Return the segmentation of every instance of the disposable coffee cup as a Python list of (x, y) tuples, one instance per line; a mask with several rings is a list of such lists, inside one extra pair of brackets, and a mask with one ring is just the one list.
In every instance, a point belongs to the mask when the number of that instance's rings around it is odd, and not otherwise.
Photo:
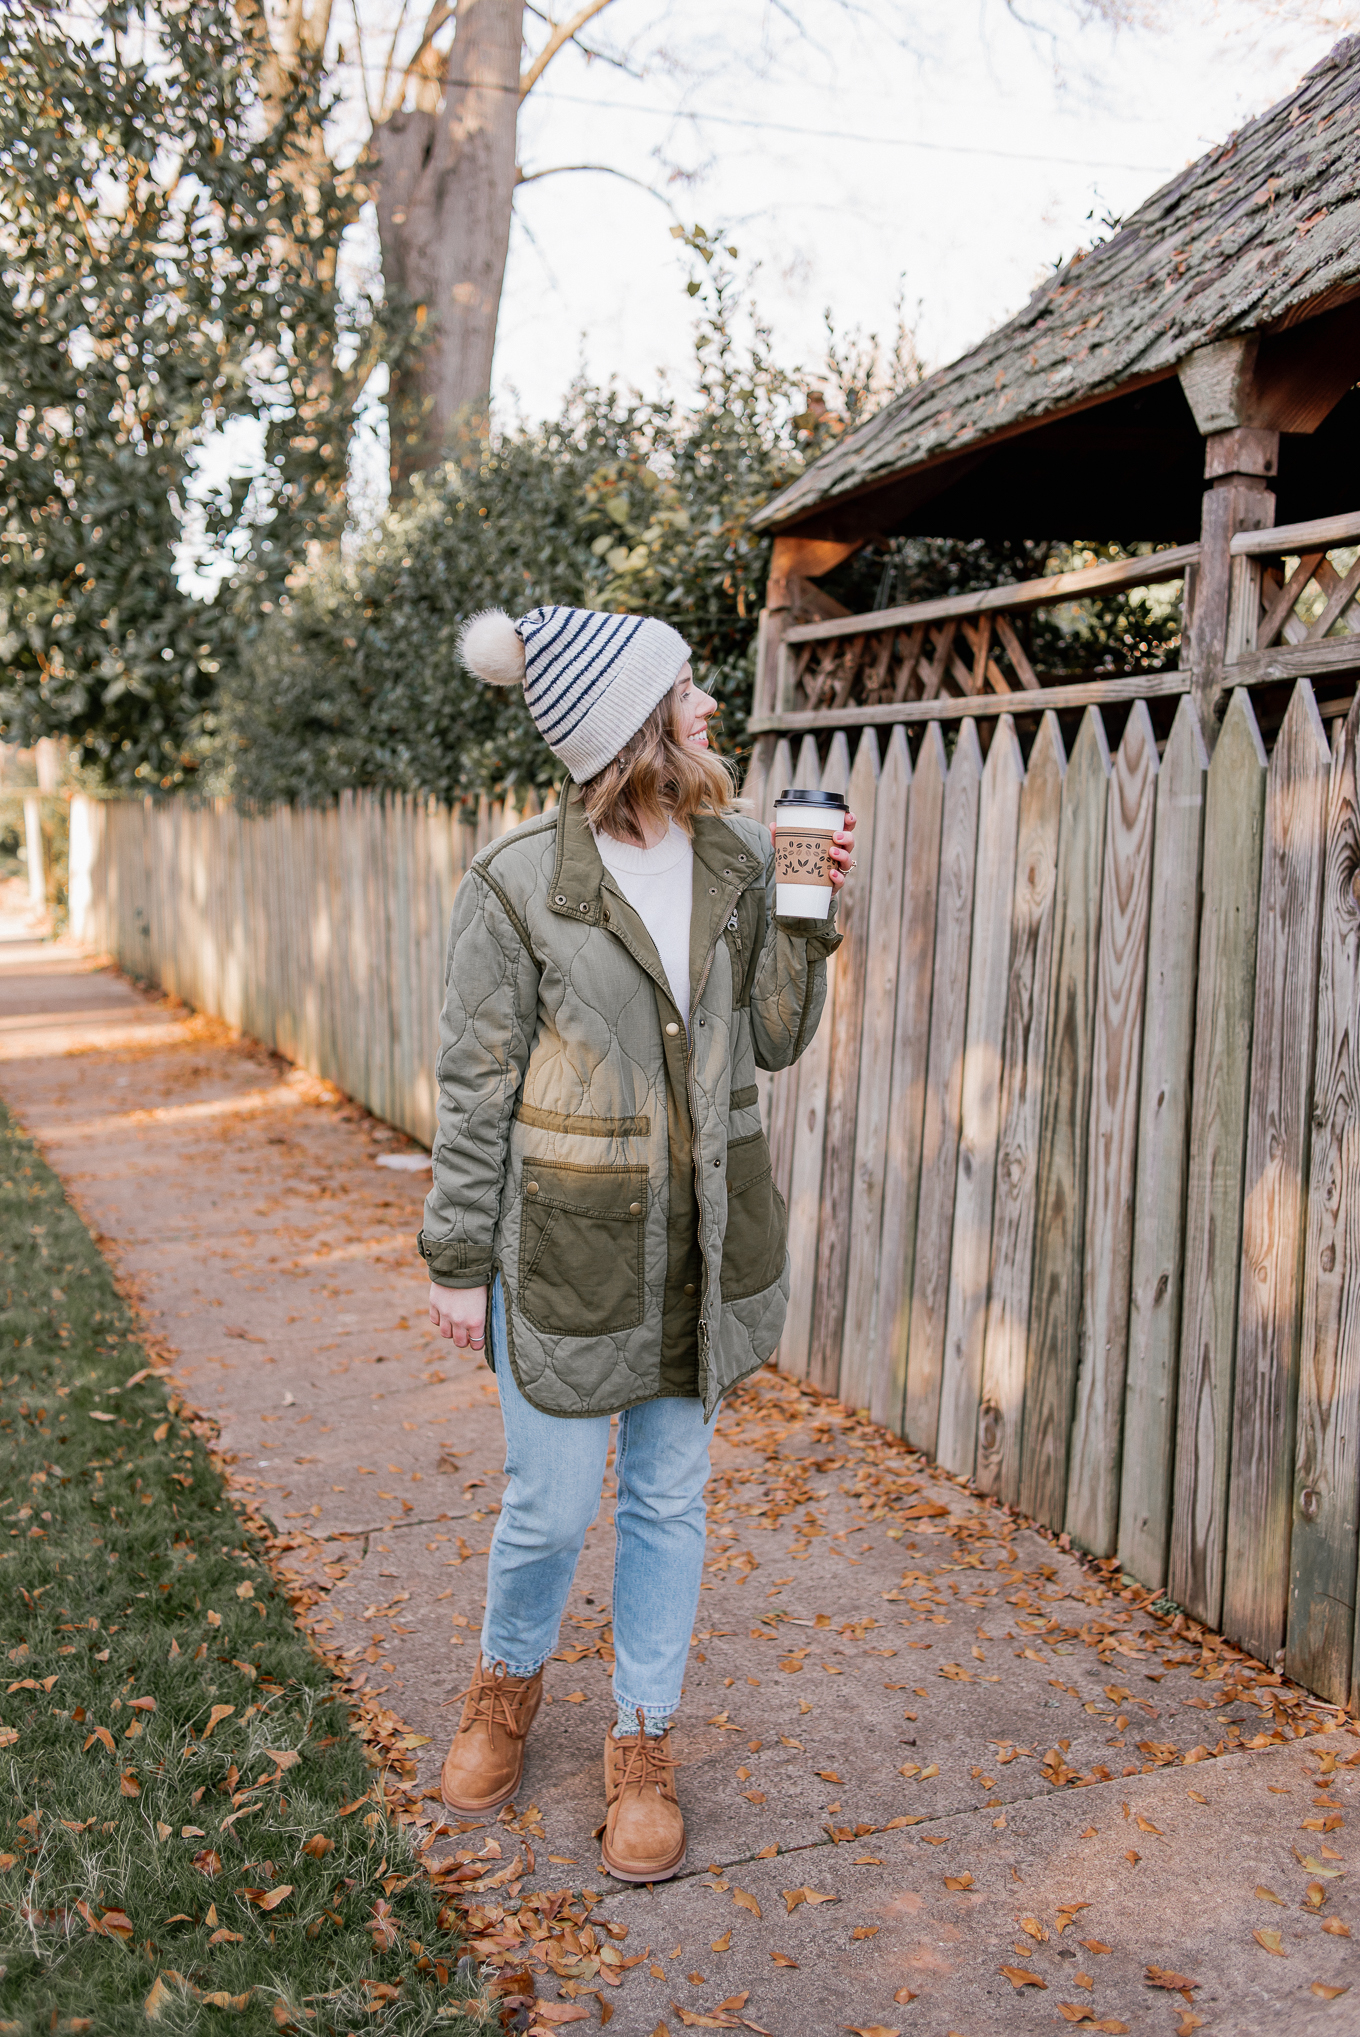
[(775, 803), (776, 912), (781, 916), (826, 918), (833, 898), (831, 838), (845, 827), (846, 809), (843, 797), (825, 791), (787, 790)]

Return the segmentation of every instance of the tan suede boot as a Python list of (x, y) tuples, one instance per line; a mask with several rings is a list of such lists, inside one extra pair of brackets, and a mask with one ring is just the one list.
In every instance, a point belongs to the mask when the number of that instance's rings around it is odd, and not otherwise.
[(643, 1729), (643, 1716), (640, 1710), (638, 1735), (617, 1739), (612, 1726), (607, 1733), (605, 1747), (605, 1780), (608, 1809), (602, 1845), (602, 1865), (613, 1878), (638, 1884), (667, 1879), (677, 1873), (685, 1858), (686, 1834), (674, 1783), (675, 1760), (670, 1751), (670, 1733), (648, 1738)]
[(490, 1812), (515, 1795), (522, 1777), (525, 1737), (542, 1700), (542, 1669), (529, 1679), (508, 1676), (503, 1663), (488, 1671), (479, 1657), (470, 1687), (462, 1694), (465, 1701), (460, 1723), (441, 1771), (441, 1795), (446, 1806), (469, 1815)]

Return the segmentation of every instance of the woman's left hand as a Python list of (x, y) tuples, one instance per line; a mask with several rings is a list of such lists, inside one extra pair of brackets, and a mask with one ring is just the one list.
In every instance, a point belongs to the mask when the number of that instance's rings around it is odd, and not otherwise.
[[(838, 891), (844, 884), (845, 876), (854, 866), (854, 852), (853, 833), (856, 823), (856, 816), (847, 810), (844, 830), (833, 835), (830, 855), (834, 866), (831, 872), (832, 891)], [(770, 829), (772, 841), (776, 841), (776, 828), (772, 823)]]

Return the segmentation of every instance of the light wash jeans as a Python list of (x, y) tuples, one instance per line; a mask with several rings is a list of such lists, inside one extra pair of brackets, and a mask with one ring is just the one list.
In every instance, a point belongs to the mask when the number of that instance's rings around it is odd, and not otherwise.
[[(640, 1706), (649, 1731), (659, 1730), (678, 1708), (701, 1582), (712, 1422), (705, 1423), (699, 1398), (666, 1397), (633, 1406), (619, 1416), (615, 1471), (618, 1489), (612, 1610), (615, 1663), (613, 1686), (620, 1713), (633, 1721)], [(506, 1438), (505, 1469), (509, 1477), (490, 1550), (481, 1652), (488, 1665), (502, 1662), (515, 1677), (534, 1674), (553, 1651), (587, 1529), (599, 1513), (611, 1425), (609, 1416), (568, 1418), (545, 1414), (531, 1406), (518, 1390), (509, 1365), (501, 1281), (495, 1280), (490, 1301), (491, 1346)]]

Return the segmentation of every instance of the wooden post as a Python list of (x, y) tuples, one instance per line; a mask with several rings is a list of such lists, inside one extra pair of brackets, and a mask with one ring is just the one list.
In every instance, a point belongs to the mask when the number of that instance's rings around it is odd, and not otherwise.
[(1200, 564), (1196, 575), (1189, 641), (1192, 693), (1206, 741), (1211, 751), (1227, 704), (1224, 664), (1254, 648), (1259, 602), (1259, 567), (1256, 561), (1231, 559), (1230, 538), (1239, 530), (1268, 528), (1274, 521), (1276, 500), (1269, 484), (1278, 470), (1279, 430), (1262, 428), (1266, 417), (1257, 383), (1257, 341), (1231, 339), (1197, 349), (1179, 366), (1180, 383), (1206, 442), (1205, 477), (1211, 484), (1203, 497)]

